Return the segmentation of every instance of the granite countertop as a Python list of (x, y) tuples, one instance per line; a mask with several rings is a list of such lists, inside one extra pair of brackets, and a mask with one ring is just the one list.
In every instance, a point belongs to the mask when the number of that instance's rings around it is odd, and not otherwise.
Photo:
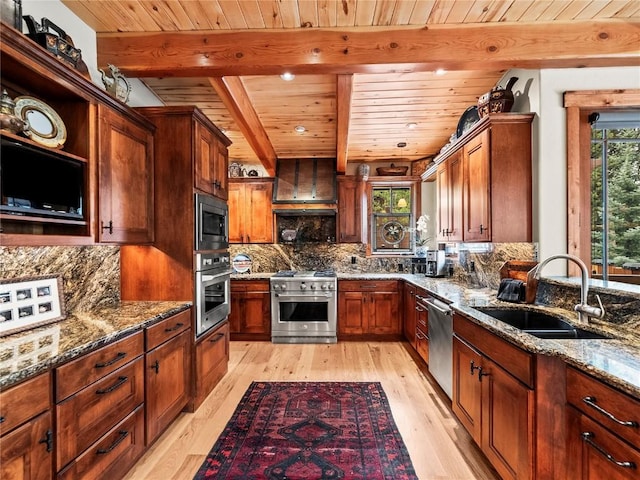
[(95, 310), (70, 313), (64, 320), (38, 328), (0, 338), (0, 388), (4, 388), (111, 342), (185, 310), (191, 307), (191, 303), (182, 301), (126, 301), (110, 306), (93, 309)]
[[(577, 314), (573, 311), (537, 305), (518, 305), (497, 300), (497, 291), (489, 288), (470, 288), (445, 278), (432, 278), (414, 274), (354, 272), (350, 273), (337, 273), (337, 278), (347, 280), (366, 280), (387, 279), (405, 280), (416, 286), (424, 288), (436, 297), (451, 304), (452, 308), (460, 312), (473, 321), (508, 341), (532, 353), (560, 357), (569, 364), (598, 378), (635, 397), (640, 399), (640, 333), (621, 329), (615, 325), (593, 320), (587, 328), (596, 331), (610, 335), (614, 339), (542, 339), (528, 334), (479, 311), (473, 307), (493, 305), (515, 308), (525, 308), (539, 310), (560, 316), (577, 326), (586, 328), (577, 322)], [(234, 274), (231, 279), (241, 279), (254, 280), (270, 278), (274, 273), (265, 272), (250, 274)]]

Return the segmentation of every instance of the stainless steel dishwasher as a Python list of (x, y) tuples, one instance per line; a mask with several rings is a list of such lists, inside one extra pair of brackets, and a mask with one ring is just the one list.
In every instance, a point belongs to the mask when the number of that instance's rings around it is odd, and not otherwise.
[(429, 358), (428, 368), (431, 374), (449, 397), (452, 398), (452, 341), (453, 331), (451, 310), (447, 304), (429, 296), (426, 300), (428, 311)]

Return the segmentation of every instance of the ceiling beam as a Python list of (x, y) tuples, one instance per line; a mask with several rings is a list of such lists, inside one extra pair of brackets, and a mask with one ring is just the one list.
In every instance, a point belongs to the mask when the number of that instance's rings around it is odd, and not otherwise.
[(208, 80), (228, 110), (247, 141), (264, 167), (269, 176), (275, 177), (277, 155), (269, 138), (255, 110), (240, 78), (236, 77), (213, 77)]
[(496, 70), (514, 68), (563, 68), (640, 65), (640, 21), (605, 20), (599, 21), (539, 23), (532, 24), (504, 23), (451, 25), (443, 24), (418, 27), (278, 30), (242, 31), (136, 32), (97, 33), (98, 65), (115, 64), (124, 73), (135, 77), (156, 76), (226, 76), (278, 74), (286, 69), (297, 74), (322, 73), (380, 73), (434, 70), (441, 67), (450, 70)]
[(348, 139), (352, 98), (353, 75), (348, 74), (337, 75), (337, 91), (336, 96), (337, 118), (336, 148), (337, 164), (336, 169), (338, 173), (345, 173), (347, 164), (348, 152)]

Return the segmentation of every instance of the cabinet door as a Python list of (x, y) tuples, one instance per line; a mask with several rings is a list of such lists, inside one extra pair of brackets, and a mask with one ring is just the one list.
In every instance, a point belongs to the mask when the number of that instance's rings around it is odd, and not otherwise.
[(216, 180), (215, 161), (218, 153), (217, 148), (217, 142), (213, 133), (200, 123), (196, 121), (194, 129), (195, 141), (195, 156), (194, 160), (195, 166), (195, 172), (194, 187), (203, 192), (213, 195), (215, 194), (215, 184)]
[(99, 109), (100, 122), (99, 163), (99, 214), (98, 237), (100, 242), (119, 243), (151, 243), (154, 237), (153, 152), (153, 133), (143, 128), (133, 121), (102, 105)]
[(446, 162), (439, 165), (437, 169), (436, 178), (437, 202), (437, 220), (438, 230), (437, 239), (440, 241), (447, 241), (451, 222), (450, 215), (449, 186), (449, 171), (447, 163)]
[(503, 479), (529, 479), (533, 477), (533, 466), (530, 460), (533, 446), (532, 410), (534, 406), (534, 392), (510, 375), (504, 370), (494, 363), (484, 358), (482, 373), (487, 375), (481, 378), (482, 390), (482, 437), (481, 448), (489, 460), (499, 473)]
[(7, 479), (40, 480), (51, 479), (53, 474), (52, 455), (52, 428), (51, 413), (47, 411), (8, 434), (0, 438), (0, 478)]
[(228, 151), (226, 146), (218, 140), (216, 138), (216, 151), (213, 168), (214, 172), (214, 195), (223, 200), (227, 200), (228, 196)]
[(271, 318), (270, 317), (270, 294), (263, 292), (246, 292), (243, 296), (243, 313), (241, 319), (241, 324), (240, 333), (245, 333), (266, 334), (270, 333)]
[(338, 242), (351, 243), (363, 242), (362, 227), (362, 199), (363, 193), (362, 186), (362, 182), (355, 179), (350, 179), (340, 178), (338, 182)]
[(404, 336), (415, 349), (416, 347), (416, 300), (416, 288), (405, 282), (403, 290), (403, 330)]
[(368, 306), (368, 320), (367, 333), (376, 334), (396, 334), (400, 333), (399, 313), (399, 304), (398, 293), (394, 292), (377, 292), (368, 294), (367, 302)]
[(245, 216), (244, 205), (245, 185), (240, 183), (230, 182), (228, 185), (228, 216), (229, 238), (229, 243), (244, 243), (244, 226)]
[(191, 344), (191, 329), (187, 329), (177, 336), (147, 353), (145, 358), (146, 370), (145, 380), (146, 384), (146, 434), (147, 444), (153, 442), (162, 431), (171, 423), (184, 407), (189, 399), (190, 390)]
[(242, 215), (243, 221), (246, 226), (246, 243), (273, 243), (273, 218), (271, 206), (273, 185), (270, 181), (269, 183), (254, 183), (245, 185), (245, 199), (244, 210)]
[(195, 388), (195, 395), (190, 406), (189, 411), (195, 411), (214, 388), (227, 371), (229, 356), (229, 324), (225, 322), (222, 326), (209, 333), (196, 344), (195, 350), (195, 376), (194, 380)]
[(491, 241), (490, 180), (490, 131), (486, 130), (464, 146), (465, 168), (464, 197), (465, 201), (464, 236), (464, 241)]
[(437, 174), (438, 224), (438, 240), (443, 241), (461, 241), (463, 232), (462, 226), (463, 216), (463, 186), (464, 164), (461, 150), (438, 167)]
[(481, 384), (478, 379), (477, 367), (482, 366), (482, 358), (480, 354), (454, 335), (453, 340), (453, 388), (452, 409), (454, 413), (475, 441), (480, 445), (481, 439)]
[(367, 293), (347, 291), (348, 292), (339, 292), (338, 297), (339, 304), (338, 309), (339, 315), (337, 329), (339, 334), (343, 334), (347, 335), (354, 334), (360, 334), (364, 333), (367, 325), (367, 320), (366, 316), (367, 312), (366, 305), (367, 297)]

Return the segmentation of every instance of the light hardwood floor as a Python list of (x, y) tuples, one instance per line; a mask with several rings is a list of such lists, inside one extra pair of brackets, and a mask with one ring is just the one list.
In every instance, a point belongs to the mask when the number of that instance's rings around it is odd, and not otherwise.
[(275, 345), (269, 342), (231, 342), (229, 372), (194, 414), (184, 413), (177, 419), (128, 474), (127, 480), (147, 479), (151, 480), (192, 479), (229, 419), (251, 381), (380, 381), (387, 395), (395, 421), (409, 451), (416, 473), (421, 480), (439, 479), (444, 480), (498, 479), (499, 478), (451, 412), (444, 395), (414, 361), (402, 342), (342, 342), (332, 345)]

